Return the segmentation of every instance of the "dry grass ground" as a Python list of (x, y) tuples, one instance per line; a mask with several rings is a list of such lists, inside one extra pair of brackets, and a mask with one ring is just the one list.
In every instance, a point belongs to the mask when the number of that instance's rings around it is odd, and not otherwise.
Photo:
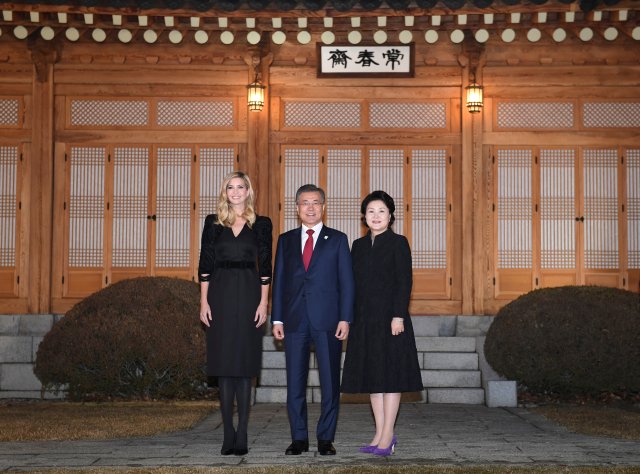
[(38, 402), (0, 402), (0, 441), (59, 440), (94, 439), (105, 439), (138, 436), (146, 436), (166, 432), (188, 429), (208, 415), (218, 403), (209, 401), (179, 402), (123, 402), (89, 403), (51, 402), (36, 401)]
[(634, 440), (640, 440), (640, 408), (632, 405), (617, 406), (597, 405), (549, 405), (529, 409), (544, 416), (548, 419), (561, 425), (573, 432), (592, 435)]
[[(582, 467), (545, 466), (529, 467), (489, 466), (427, 466), (386, 464), (385, 466), (370, 466), (366, 465), (346, 467), (331, 467), (309, 466), (305, 467), (291, 466), (257, 467), (179, 468), (175, 467), (137, 469), (139, 468), (115, 469), (98, 469), (82, 470), (93, 474), (242, 474), (367, 474), (599, 474), (603, 473), (612, 474), (640, 474), (640, 467)], [(73, 473), (78, 471), (56, 469), (52, 470), (34, 471), (31, 473), (54, 474)]]

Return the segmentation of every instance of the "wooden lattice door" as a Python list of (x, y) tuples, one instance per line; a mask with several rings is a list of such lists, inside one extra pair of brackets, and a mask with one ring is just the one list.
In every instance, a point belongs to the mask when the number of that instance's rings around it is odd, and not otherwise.
[(360, 201), (371, 190), (383, 189), (393, 197), (396, 204), (394, 232), (407, 236), (412, 249), (414, 276), (413, 299), (447, 299), (451, 297), (451, 155), (451, 151), (445, 147), (310, 146), (283, 146), (281, 150), (281, 229), (285, 231), (299, 226), (294, 202), (296, 189), (304, 183), (318, 184), (327, 191), (326, 224), (346, 233), (351, 243), (364, 234), (365, 230), (360, 221)]
[[(496, 149), (494, 155), (494, 239), (495, 296), (499, 298), (512, 298), (538, 287), (584, 284), (618, 287), (633, 287), (638, 263), (636, 259), (638, 244), (638, 170), (634, 150), (626, 150), (630, 160), (625, 164), (619, 149), (560, 147), (511, 147)], [(624, 206), (625, 199), (629, 203), (627, 212)]]
[(0, 297), (14, 297), (19, 295), (20, 271), (20, 263), (19, 259), (20, 253), (20, 216), (21, 212), (20, 189), (22, 170), (22, 148), (18, 145), (0, 144)]
[(82, 146), (68, 145), (66, 165), (65, 232), (63, 297), (82, 297), (119, 280), (140, 276), (161, 275), (195, 279), (202, 224), (206, 215), (215, 211), (220, 184), (224, 176), (234, 170), (237, 160), (237, 147), (197, 145), (173, 146), (149, 145), (114, 146)]

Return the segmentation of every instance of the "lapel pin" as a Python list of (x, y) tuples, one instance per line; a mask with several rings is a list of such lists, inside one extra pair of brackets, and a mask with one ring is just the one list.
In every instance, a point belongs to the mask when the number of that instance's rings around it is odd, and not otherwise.
[(326, 241), (328, 238), (328, 236), (325, 235), (324, 238)]

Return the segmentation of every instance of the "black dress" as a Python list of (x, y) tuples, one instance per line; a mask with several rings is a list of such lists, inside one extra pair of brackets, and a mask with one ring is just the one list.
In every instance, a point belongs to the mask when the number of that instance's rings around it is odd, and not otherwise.
[(212, 376), (253, 377), (259, 374), (261, 365), (263, 326), (256, 328), (255, 314), (261, 298), (261, 277), (268, 278), (266, 285), (271, 279), (272, 223), (268, 217), (258, 216), (251, 229), (246, 223), (238, 236), (234, 236), (232, 229), (215, 223), (216, 219), (215, 215), (210, 215), (206, 218), (203, 230), (199, 268), (200, 281), (209, 281), (208, 300), (211, 310), (212, 320), (207, 331), (207, 375)]
[[(388, 230), (376, 236), (373, 245), (370, 233), (354, 242), (351, 250), (356, 290), (355, 319), (350, 328), (343, 373), (341, 391), (347, 393), (392, 393), (418, 391), (423, 389), (413, 329), (408, 310), (412, 284), (412, 269), (410, 248), (406, 238)], [(397, 336), (391, 335), (391, 322), (394, 317), (404, 317), (404, 332)]]

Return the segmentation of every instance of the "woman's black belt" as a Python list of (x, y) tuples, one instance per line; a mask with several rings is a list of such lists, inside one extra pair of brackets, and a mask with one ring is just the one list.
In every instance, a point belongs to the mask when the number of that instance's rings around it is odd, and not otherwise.
[(230, 268), (234, 269), (255, 268), (257, 263), (250, 261), (221, 261), (215, 263), (216, 267), (225, 268), (229, 269)]

